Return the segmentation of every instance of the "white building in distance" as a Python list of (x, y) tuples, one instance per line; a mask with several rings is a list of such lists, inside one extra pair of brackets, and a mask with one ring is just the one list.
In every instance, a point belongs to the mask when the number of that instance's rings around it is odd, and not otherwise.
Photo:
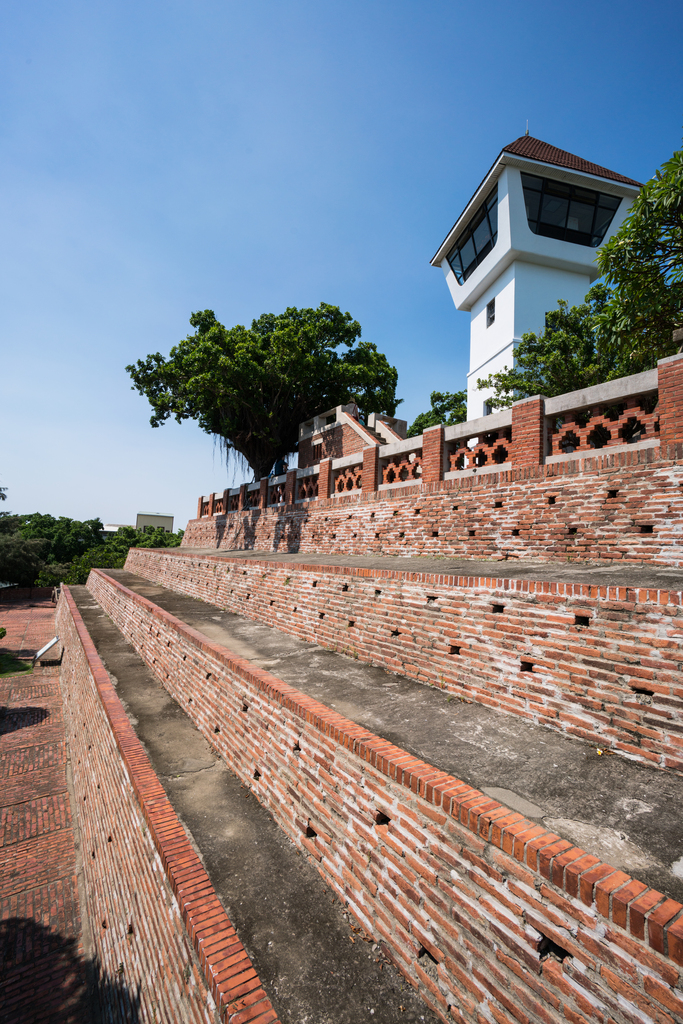
[(514, 366), (514, 349), (524, 332), (543, 330), (546, 312), (557, 307), (558, 299), (566, 299), (570, 306), (581, 304), (592, 283), (600, 276), (595, 261), (595, 252), (621, 225), (642, 184), (526, 135), (505, 146), (430, 263), (443, 269), (456, 309), (470, 312), (470, 363), (467, 392), (468, 420), (488, 414), (491, 390), (477, 390), (478, 379)]

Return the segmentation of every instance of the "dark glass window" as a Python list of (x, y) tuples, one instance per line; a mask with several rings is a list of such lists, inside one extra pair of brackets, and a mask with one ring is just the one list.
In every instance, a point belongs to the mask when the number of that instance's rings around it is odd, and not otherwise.
[(557, 181), (522, 173), (522, 180), (528, 224), (534, 233), (593, 247), (600, 245), (620, 204), (620, 199), (591, 190)]
[(497, 186), (476, 213), (447, 257), (449, 263), (461, 285), (485, 258), (496, 244), (497, 238)]
[(495, 321), (495, 297), (487, 304), (486, 309), (486, 328), (492, 326)]

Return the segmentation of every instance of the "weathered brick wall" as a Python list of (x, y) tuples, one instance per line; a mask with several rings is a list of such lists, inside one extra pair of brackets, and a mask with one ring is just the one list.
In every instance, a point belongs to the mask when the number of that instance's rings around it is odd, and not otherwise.
[(277, 1020), (250, 961), (224, 911), (129, 722), (67, 587), (63, 587), (57, 610), (57, 625), (64, 648), (61, 679), (82, 848), (88, 918), (98, 961), (106, 977), (119, 980), (138, 1005), (133, 1011), (113, 984), (108, 988), (111, 1004), (105, 1011), (106, 1020), (170, 1021), (197, 1024), (229, 1019), (238, 1014), (240, 1022)]
[(444, 773), (439, 772), (210, 641), (95, 569), (87, 585), (174, 697), (305, 854), (314, 861), (323, 877), (444, 1021), (508, 1024), (585, 1024), (596, 1020), (612, 1024), (674, 1024), (682, 1015), (683, 907)]
[(304, 551), (358, 554), (432, 554), (474, 558), (562, 560), (645, 561), (652, 564), (683, 565), (683, 444), (660, 455), (659, 448), (609, 454), (422, 485), (316, 501), (283, 509), (259, 510), (190, 521), (182, 542), (183, 547)]
[(349, 424), (343, 423), (327, 429), (320, 434), (302, 439), (299, 444), (299, 453), (298, 466), (303, 468), (311, 466), (326, 458), (338, 458), (343, 456), (360, 452), (372, 442), (371, 435), (364, 439)]
[(233, 611), (323, 646), (450, 691), (474, 701), (657, 766), (683, 772), (683, 595), (679, 592), (505, 579), (461, 577), (329, 566), (307, 566), (136, 549), (131, 549), (125, 568), (160, 585)]

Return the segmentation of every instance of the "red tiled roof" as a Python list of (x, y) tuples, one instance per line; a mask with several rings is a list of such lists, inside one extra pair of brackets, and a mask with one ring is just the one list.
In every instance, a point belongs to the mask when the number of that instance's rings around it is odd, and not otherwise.
[(641, 187), (641, 183), (583, 159), (530, 136), (522, 136), (503, 148), (504, 152), (574, 170), (631, 185)]

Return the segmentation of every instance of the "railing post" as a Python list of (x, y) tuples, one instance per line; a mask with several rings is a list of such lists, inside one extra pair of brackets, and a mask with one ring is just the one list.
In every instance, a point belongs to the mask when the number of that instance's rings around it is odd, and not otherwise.
[(362, 492), (373, 492), (377, 490), (379, 458), (379, 446), (366, 447), (363, 451), (362, 478)]
[(269, 478), (265, 477), (260, 479), (259, 498), (259, 508), (264, 509), (268, 506), (268, 494)]
[(658, 361), (658, 379), (660, 442), (663, 452), (667, 446), (683, 442), (683, 353), (678, 353)]
[(512, 407), (512, 464), (514, 468), (529, 466), (537, 466), (543, 464), (545, 457), (545, 396), (534, 396), (515, 402)]
[(445, 434), (443, 424), (424, 429), (422, 447), (422, 483), (428, 483), (437, 482), (443, 479), (443, 473), (445, 442)]
[(296, 498), (297, 470), (293, 469), (287, 472), (285, 486), (285, 505), (291, 505), (295, 504)]
[(247, 484), (243, 482), (240, 486), (239, 497), (239, 504), (238, 506), (240, 511), (247, 507)]
[(329, 498), (331, 490), (332, 470), (332, 461), (330, 458), (322, 459), (319, 465), (318, 496), (319, 500)]
[(204, 496), (202, 495), (198, 498), (197, 519), (202, 519), (202, 509)]
[(212, 518), (214, 514), (215, 502), (215, 494), (213, 491), (209, 496), (208, 516)]

